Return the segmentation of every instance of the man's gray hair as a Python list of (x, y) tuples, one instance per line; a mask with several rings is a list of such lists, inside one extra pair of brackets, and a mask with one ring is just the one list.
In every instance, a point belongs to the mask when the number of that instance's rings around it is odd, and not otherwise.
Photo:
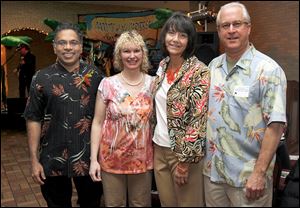
[(243, 4), (239, 2), (233, 2), (226, 4), (222, 6), (221, 7), (217, 15), (216, 23), (218, 27), (220, 24), (220, 15), (222, 10), (227, 8), (234, 7), (240, 7), (242, 9), (242, 13), (244, 18), (246, 22), (251, 23), (251, 19), (249, 14), (244, 4)]

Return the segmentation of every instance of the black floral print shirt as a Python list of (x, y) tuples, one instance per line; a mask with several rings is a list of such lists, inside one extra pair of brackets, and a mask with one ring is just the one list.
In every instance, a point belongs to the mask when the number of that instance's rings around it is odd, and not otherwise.
[(68, 72), (59, 62), (37, 72), (34, 76), (31, 85), (30, 92), (24, 114), (26, 120), (30, 120), (37, 121), (42, 123), (42, 128), (40, 144), (40, 161), (43, 166), (46, 176), (58, 176), (62, 175), (70, 177), (88, 175), (90, 160), (90, 135), (92, 119), (94, 114), (94, 108), (98, 85), (103, 77), (99, 69), (81, 62), (80, 67), (72, 72)]

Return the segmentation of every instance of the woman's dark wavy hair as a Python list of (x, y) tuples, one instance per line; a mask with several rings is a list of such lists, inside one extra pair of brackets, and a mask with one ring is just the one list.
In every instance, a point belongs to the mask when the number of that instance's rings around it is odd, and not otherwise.
[(168, 56), (170, 54), (169, 53), (166, 48), (165, 44), (165, 40), (166, 34), (168, 31), (173, 30), (179, 32), (186, 33), (188, 37), (188, 41), (187, 46), (185, 50), (182, 55), (184, 59), (190, 58), (190, 57), (194, 55), (195, 48), (197, 39), (196, 32), (196, 30), (194, 24), (190, 18), (184, 14), (180, 12), (174, 12), (164, 25), (161, 31), (159, 40), (160, 42), (162, 51), (164, 56)]

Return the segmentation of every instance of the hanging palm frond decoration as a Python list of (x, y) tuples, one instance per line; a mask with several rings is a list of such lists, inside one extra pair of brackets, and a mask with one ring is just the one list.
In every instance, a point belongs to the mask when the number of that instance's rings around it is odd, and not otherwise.
[(173, 12), (172, 10), (160, 8), (154, 11), (154, 13), (156, 17), (156, 21), (150, 24), (149, 23), (149, 27), (153, 29), (157, 29), (162, 28), (164, 24), (172, 14)]
[(44, 18), (44, 22), (43, 20), (44, 24), (46, 24), (48, 26), (54, 31), (59, 24), (61, 24), (61, 23), (57, 21), (52, 19), (46, 18), (45, 20)]
[(29, 45), (29, 44), (32, 40), (32, 38), (27, 36), (5, 36), (1, 37), (1, 44), (5, 46), (11, 47), (18, 46), (21, 44)]
[[(49, 41), (50, 42), (54, 40), (54, 36), (55, 34), (54, 32), (57, 27), (57, 26), (61, 24), (62, 23), (58, 21), (53, 19), (46, 18), (43, 22), (53, 30), (54, 31), (49, 32), (47, 36), (45, 37), (45, 41)], [(85, 31), (86, 29), (86, 24), (84, 23), (81, 23), (77, 24), (77, 25), (81, 31)]]
[(45, 37), (45, 41), (52, 42), (54, 38), (54, 32), (58, 25), (62, 24), (61, 23), (53, 19), (46, 18), (46, 20), (45, 18), (43, 22), (45, 22), (43, 23), (50, 27), (53, 31), (48, 33), (49, 34)]

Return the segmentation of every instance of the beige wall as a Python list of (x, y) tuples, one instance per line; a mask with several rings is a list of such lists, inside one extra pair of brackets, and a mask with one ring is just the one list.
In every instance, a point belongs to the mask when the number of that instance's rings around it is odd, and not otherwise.
[[(250, 40), (257, 49), (274, 59), (284, 70), (288, 80), (294, 80), (299, 82), (299, 1), (241, 1), (247, 8), (251, 18), (252, 26)], [(230, 2), (228, 1), (211, 1), (209, 7), (217, 11), (218, 11), (221, 5)], [(213, 27), (208, 27), (215, 29), (215, 24)]]
[(62, 22), (65, 21), (73, 22), (77, 22), (77, 14), (101, 13), (102, 12), (117, 12), (137, 10), (143, 8), (139, 7), (135, 8), (129, 7), (124, 3), (124, 6), (117, 6), (115, 5), (111, 6), (107, 5), (87, 4), (69, 3), (65, 3), (53, 1), (1, 1), (1, 35), (11, 29), (22, 27), (29, 27), (38, 28), (47, 32), (51, 29), (43, 23), (43, 19), (48, 18), (57, 20)]
[[(268, 55), (278, 62), (284, 70), (288, 80), (294, 80), (299, 81), (299, 2), (293, 1), (242, 1), (248, 7), (252, 22), (251, 40), (257, 49)], [(52, 30), (42, 22), (45, 18), (49, 18), (61, 21), (77, 22), (77, 14), (83, 14), (107, 12), (116, 12), (142, 10), (147, 10), (150, 6), (141, 7), (142, 4), (135, 4), (140, 7), (128, 7), (124, 0), (124, 7), (115, 5), (111, 6), (107, 5), (83, 4), (66, 3), (51, 1), (1, 1), (1, 34), (4, 34), (13, 29), (28, 27), (47, 32)], [(37, 65), (39, 69), (53, 62), (54, 58), (50, 43), (35, 43), (34, 51), (37, 57)], [(148, 3), (156, 8), (170, 8), (176, 10), (185, 10), (194, 11), (198, 9), (198, 2), (179, 1), (175, 3), (171, 1), (160, 1), (161, 7), (158, 2), (152, 3)], [(17, 65), (18, 60), (16, 56), (8, 68), (9, 81), (10, 87), (9, 97), (17, 97), (17, 80), (16, 75), (12, 74), (12, 71)], [(220, 6), (229, 1), (210, 1), (209, 8), (218, 11)], [(208, 24), (208, 31), (215, 31), (215, 24)], [(14, 51), (8, 51), (8, 56)]]
[[(61, 22), (65, 21), (77, 23), (77, 14), (85, 14), (107, 12), (105, 13), (114, 12), (119, 12), (143, 10), (149, 10), (149, 8), (136, 8), (120, 6), (99, 5), (91, 4), (90, 5), (84, 4), (66, 3), (51, 1), (1, 1), (1, 34), (4, 34), (12, 30), (19, 28), (33, 28), (38, 30), (36, 31), (19, 31), (9, 34), (12, 35), (27, 35), (33, 38), (31, 45), (32, 52), (36, 55), (37, 69), (40, 69), (51, 64), (56, 60), (50, 43), (43, 41), (46, 36), (39, 32), (50, 32), (51, 30), (48, 26), (43, 23), (44, 18), (48, 18), (53, 19)], [(19, 54), (16, 54), (8, 64), (8, 97), (18, 97), (18, 79), (17, 74), (12, 71), (18, 66), (19, 58)], [(14, 52), (16, 48), (7, 48), (7, 57), (11, 56)]]

